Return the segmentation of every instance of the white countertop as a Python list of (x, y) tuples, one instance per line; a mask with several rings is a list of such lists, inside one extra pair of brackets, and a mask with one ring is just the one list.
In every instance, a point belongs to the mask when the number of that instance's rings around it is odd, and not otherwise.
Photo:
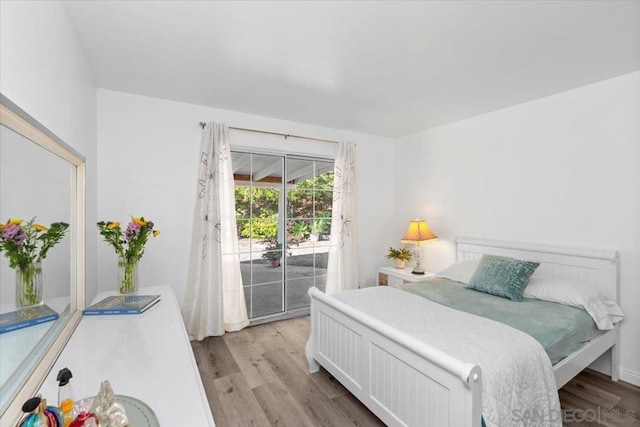
[[(59, 370), (67, 366), (74, 373), (71, 383), (76, 399), (97, 395), (102, 380), (110, 380), (114, 393), (134, 397), (143, 401), (151, 407), (156, 414), (162, 426), (192, 426), (197, 427), (214, 426), (214, 421), (191, 348), (174, 292), (168, 285), (140, 288), (139, 294), (162, 294), (161, 301), (144, 313), (135, 315), (84, 316), (80, 323), (47, 377), (39, 392), (51, 402), (57, 402), (57, 383), (55, 379)], [(99, 293), (93, 304), (116, 292)]]
[[(47, 332), (56, 323), (52, 321), (0, 334), (0, 386), (4, 387), (7, 382), (16, 370), (34, 350), (36, 346)], [(44, 301), (51, 308), (62, 316), (62, 312), (69, 306), (70, 296), (62, 297), (50, 298)], [(17, 310), (13, 305), (0, 304), (0, 313), (5, 313)], [(10, 382), (14, 382), (13, 378)]]

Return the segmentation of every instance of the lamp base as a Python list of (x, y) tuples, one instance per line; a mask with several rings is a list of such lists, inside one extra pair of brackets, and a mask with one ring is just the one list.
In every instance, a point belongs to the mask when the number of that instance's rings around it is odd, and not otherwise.
[(416, 245), (415, 255), (416, 261), (416, 262), (413, 269), (412, 274), (417, 275), (423, 275), (426, 273), (425, 272), (421, 265), (421, 249), (418, 241)]

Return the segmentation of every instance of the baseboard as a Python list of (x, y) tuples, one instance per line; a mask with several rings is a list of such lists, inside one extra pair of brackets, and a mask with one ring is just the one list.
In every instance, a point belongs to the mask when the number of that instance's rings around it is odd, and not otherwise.
[(250, 319), (250, 326), (253, 326), (261, 324), (275, 321), (291, 319), (292, 318), (305, 316), (310, 314), (310, 306), (293, 309), (287, 311), (287, 312), (264, 316)]
[[(589, 368), (609, 376), (611, 375), (611, 362), (609, 352), (605, 353), (606, 357), (601, 357), (591, 364)], [(640, 387), (640, 372), (635, 371), (621, 367), (620, 370), (620, 380), (621, 380)]]
[(634, 385), (640, 387), (640, 372), (635, 371), (627, 369), (621, 368), (620, 371), (620, 379), (624, 381)]

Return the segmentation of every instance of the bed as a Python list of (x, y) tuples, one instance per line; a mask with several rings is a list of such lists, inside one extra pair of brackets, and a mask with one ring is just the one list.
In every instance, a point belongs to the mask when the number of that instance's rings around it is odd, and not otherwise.
[[(330, 296), (312, 288), (309, 293), (311, 300), (311, 332), (306, 350), (311, 372), (317, 371), (321, 365), (336, 378), (385, 423), (391, 426), (481, 426), (483, 412), (483, 379), (483, 366), (489, 359), (485, 358), (482, 364), (469, 362), (465, 354), (471, 347), (465, 347), (457, 353), (442, 351), (443, 345), (433, 345), (419, 334), (409, 330), (416, 322), (394, 323), (393, 319), (404, 316), (384, 315), (385, 306), (396, 304), (397, 312), (404, 307), (418, 307), (417, 296), (395, 289), (365, 289), (358, 299), (349, 300), (342, 295)], [(539, 262), (535, 275), (546, 279), (565, 278), (599, 289), (618, 299), (618, 257), (616, 251), (584, 250), (470, 238), (457, 238), (456, 243), (456, 261), (476, 260), (487, 254)], [(618, 324), (611, 329), (603, 331), (552, 366), (552, 380), (555, 384), (554, 392), (611, 348), (611, 378), (617, 382), (619, 369)], [(361, 309), (357, 307), (361, 299), (370, 299), (369, 306), (379, 304), (381, 310)], [(426, 313), (420, 313), (423, 324), (430, 324)], [(495, 375), (495, 367), (487, 367), (487, 371)], [(434, 311), (432, 304), (426, 312)], [(402, 302), (388, 302), (402, 298)]]

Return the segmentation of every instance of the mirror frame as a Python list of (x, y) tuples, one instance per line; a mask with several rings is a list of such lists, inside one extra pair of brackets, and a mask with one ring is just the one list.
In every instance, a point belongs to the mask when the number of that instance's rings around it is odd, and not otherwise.
[(4, 96), (0, 93), (0, 123), (53, 154), (65, 160), (76, 168), (71, 174), (71, 224), (70, 228), (72, 253), (71, 262), (70, 304), (68, 314), (59, 316), (60, 318), (45, 335), (31, 354), (31, 362), (29, 372), (24, 374), (24, 383), (16, 390), (12, 390), (6, 409), (0, 415), (0, 425), (16, 425), (22, 414), (21, 406), (28, 399), (35, 396), (45, 379), (82, 317), (82, 310), (85, 306), (85, 158)]

